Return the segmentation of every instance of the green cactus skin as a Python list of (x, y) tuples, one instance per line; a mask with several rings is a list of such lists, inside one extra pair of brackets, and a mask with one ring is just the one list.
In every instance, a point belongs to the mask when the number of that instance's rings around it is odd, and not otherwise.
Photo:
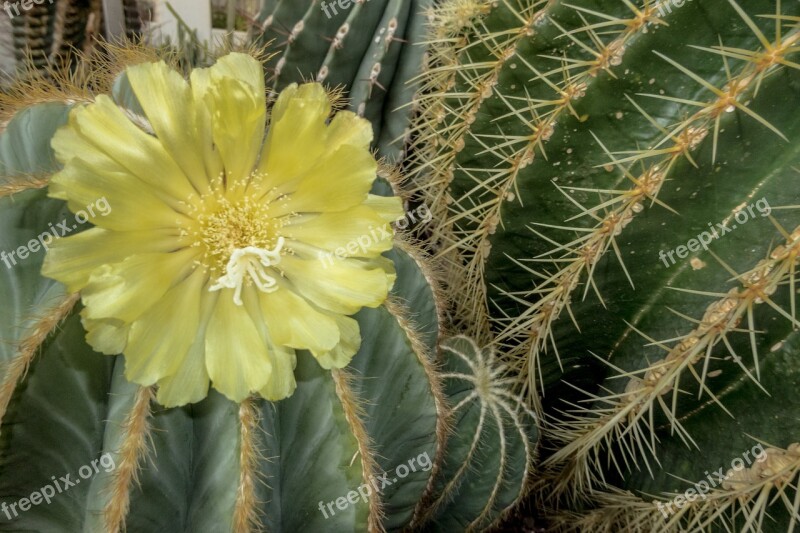
[[(441, 356), (445, 381), (445, 392), (453, 409), (452, 416), (458, 418), (459, 430), (475, 436), (471, 439), (462, 439), (449, 444), (443, 466), (443, 475), (437, 479), (436, 492), (438, 496), (430, 508), (431, 524), (430, 531), (482, 531), (507, 515), (528, 492), (532, 477), (534, 450), (526, 443), (538, 440), (534, 414), (522, 405), (521, 399), (508, 393), (509, 381), (500, 377), (505, 370), (491, 347), (480, 347), (468, 337), (456, 336), (443, 341)], [(470, 487), (468, 498), (458, 492), (462, 487)]]
[[(270, 530), (361, 530), (381, 524), (377, 496), (371, 506), (361, 503), (326, 520), (318, 509), (318, 500), (335, 501), (375, 474), (377, 453), (391, 468), (423, 453), (435, 459), (444, 432), (442, 406), (428, 359), (436, 321), (424, 325), (434, 330), (424, 343), (406, 322), (398, 305), (361, 313), (358, 318), (369, 335), (352, 369), (334, 377), (304, 355), (298, 359), (298, 390), (288, 401), (273, 403), (251, 401), (258, 426), (253, 430), (258, 448), (256, 471), (266, 480), (258, 501), (270, 502), (260, 513)], [(51, 477), (25, 474), (24, 462), (36, 462), (37, 448), (67, 445), (74, 455), (67, 460), (58, 452), (52, 462), (38, 461), (37, 472), (71, 472), (107, 451), (116, 459), (117, 470), (86, 483), (87, 492), (71, 494), (73, 522), (50, 509), (21, 515), (12, 527), (37, 529), (47, 524), (102, 531), (108, 515), (107, 499), (113, 494), (126, 462), (126, 448), (137, 435), (126, 421), (143, 389), (124, 381), (121, 360), (94, 355), (82, 340), (82, 330), (77, 315), (66, 312), (63, 330), (45, 344), (44, 356), (34, 361), (19, 395), (11, 401), (3, 434), (3, 501), (16, 502), (10, 496), (32, 492)], [(152, 412), (143, 416), (152, 425), (153, 451), (141, 460), (140, 489), (132, 489), (127, 527), (133, 530), (225, 531), (235, 522), (238, 509), (236, 493), (243, 488), (239, 473), (244, 467), (235, 443), (240, 441), (241, 408), (214, 393), (205, 402), (189, 408)], [(32, 218), (39, 210), (52, 209), (54, 202), (43, 198), (43, 191), (33, 190), (3, 200), (10, 232), (3, 248), (12, 250), (23, 232), (41, 233), (49, 217)], [(407, 524), (427, 488), (430, 472), (418, 471), (405, 478), (403, 489), (384, 493), (386, 524)], [(434, 296), (414, 259), (398, 250), (394, 259), (403, 266), (395, 297), (415, 296), (407, 304), (431, 309)], [(38, 284), (28, 287), (15, 277), (37, 271), (36, 264), (24, 264), (4, 278), (3, 295), (20, 291), (35, 303), (36, 314), (47, 315), (57, 299), (37, 300)], [(64, 118), (64, 108), (33, 109), (18, 116), (10, 127), (27, 134), (26, 127), (43, 128), (47, 136), (54, 130), (45, 123)], [(374, 385), (361, 385), (358, 396), (348, 387), (357, 374), (363, 380), (380, 382), (380, 398), (394, 398), (370, 417), (373, 407), (365, 408), (365, 422), (360, 421), (362, 405), (378, 405)], [(3, 338), (10, 341), (28, 307), (20, 302), (4, 325)], [(367, 436), (361, 425), (385, 417), (392, 421), (378, 426)], [(12, 150), (20, 145), (7, 133), (4, 139)], [(30, 151), (24, 154), (36, 163), (39, 154)], [(16, 356), (12, 351), (6, 351), (6, 361)], [(9, 151), (3, 162), (14, 163)], [(166, 491), (171, 497), (152, 497)], [(36, 111), (52, 114), (41, 119)], [(404, 395), (413, 387), (413, 397)], [(144, 411), (150, 411), (148, 398)]]
[(268, 77), (276, 91), (291, 83), (313, 80), (344, 89), (350, 101), (350, 109), (369, 119), (373, 123), (378, 153), (393, 163), (401, 158), (410, 123), (412, 99), (416, 89), (415, 83), (425, 50), (423, 39), (428, 14), (434, 0), (355, 0), (348, 9), (322, 10), (322, 0), (281, 0), (276, 2), (267, 2), (255, 21), (253, 32), (257, 42), (269, 46), (268, 51), (276, 53), (267, 63)]
[[(437, 7), (431, 31), (431, 57), (419, 96), (420, 116), (414, 127), (413, 177), (438, 221), (432, 237), (447, 268), (447, 292), (454, 295), (454, 325), (495, 346), (519, 378), (518, 387), (542, 416), (545, 430), (538, 502), (555, 529), (589, 531), (792, 531), (800, 527), (800, 496), (797, 490), (799, 423), (796, 288), (800, 122), (795, 112), (800, 96), (798, 5), (774, 0), (685, 2), (509, 1), (448, 0)], [(746, 482), (729, 482), (664, 517), (658, 507), (731, 462), (760, 442), (769, 452), (771, 470), (761, 463)], [(723, 223), (733, 230), (702, 249), (697, 241), (672, 265), (659, 257)], [(758, 210), (740, 219), (763, 198), (772, 208), (768, 218)]]
[[(380, 308), (363, 310), (356, 315), (362, 331), (362, 348), (346, 369), (326, 372), (307, 354), (298, 352), (297, 389), (290, 398), (276, 403), (252, 399), (237, 405), (213, 391), (202, 403), (166, 410), (155, 403), (153, 390), (124, 380), (122, 356), (108, 357), (93, 352), (85, 342), (76, 296), (66, 294), (62, 285), (39, 275), (43, 254), (36, 254), (10, 268), (0, 268), (0, 340), (0, 502), (8, 507), (68, 473), (75, 480), (82, 468), (107, 456), (113, 459), (114, 469), (99, 468), (47, 505), (37, 505), (9, 520), (0, 512), (0, 531), (190, 531), (194, 532), (305, 531), (398, 531), (410, 528), (444, 532), (453, 523), (492, 525), (507, 515), (527, 492), (536, 432), (531, 418), (512, 395), (492, 403), (501, 427), (475, 427), (473, 405), (467, 419), (457, 417), (463, 395), (475, 390), (474, 404), (485, 398), (478, 369), (458, 367), (460, 386), (449, 384), (446, 350), (435, 362), (444, 307), (436, 273), (416, 246), (401, 239), (388, 255), (396, 265), (397, 279), (389, 300)], [(14, 250), (69, 215), (63, 202), (46, 198), (47, 176), (58, 169), (48, 142), (66, 120), (72, 103), (53, 102), (21, 108), (0, 134), (0, 250)], [(502, 449), (501, 462), (514, 468), (453, 473), (453, 455), (478, 444), (480, 451)], [(372, 497), (340, 508), (336, 501), (387, 472), (391, 484)], [(117, 103), (135, 110), (138, 105), (123, 74), (115, 81), (112, 93)], [(396, 468), (417, 459), (418, 468), (402, 475)], [(330, 503), (335, 513), (323, 514), (319, 507)], [(471, 502), (465, 509), (451, 502)], [(492, 362), (493, 376), (502, 371)]]

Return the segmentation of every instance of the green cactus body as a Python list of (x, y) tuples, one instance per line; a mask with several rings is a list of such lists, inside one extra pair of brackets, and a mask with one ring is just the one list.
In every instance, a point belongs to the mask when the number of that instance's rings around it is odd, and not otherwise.
[(293, 82), (316, 80), (329, 86), (344, 88), (351, 109), (370, 120), (376, 133), (376, 147), (382, 156), (396, 163), (402, 155), (410, 123), (412, 99), (416, 89), (415, 81), (425, 50), (423, 39), (426, 30), (427, 14), (433, 4), (432, 0), (378, 0), (346, 2), (347, 8), (342, 10), (336, 2), (316, 0), (283, 0), (265, 4), (254, 25), (253, 30), (260, 44), (269, 44), (268, 50), (275, 53), (266, 66), (274, 89), (279, 90)]
[[(419, 96), (421, 114), (415, 127), (414, 177), (439, 221), (432, 235), (447, 267), (456, 324), (496, 346), (519, 379), (518, 386), (544, 418), (546, 451), (541, 468), (540, 504), (561, 529), (644, 531), (711, 530), (786, 531), (798, 527), (798, 453), (796, 307), (798, 130), (797, 5), (772, 1), (663, 2), (525, 1), (500, 3), (452, 0), (439, 6), (432, 29), (431, 59)], [(727, 475), (733, 461), (758, 444), (769, 450), (768, 457), (708, 489), (708, 493), (662, 514), (661, 507), (721, 467)]]
[[(400, 238), (388, 253), (398, 275), (389, 299), (381, 307), (364, 309), (355, 316), (361, 330), (361, 347), (348, 367), (324, 371), (308, 352), (297, 352), (296, 390), (289, 398), (276, 402), (250, 398), (236, 404), (215, 391), (199, 403), (166, 410), (155, 401), (155, 389), (126, 381), (123, 356), (97, 355), (86, 342), (78, 295), (67, 294), (63, 285), (41, 275), (43, 249), (0, 269), (0, 293), (5, 303), (0, 309), (0, 362), (3, 370), (0, 385), (0, 530), (71, 531), (293, 531), (396, 531), (411, 527), (440, 531), (455, 523), (488, 526), (502, 519), (527, 491), (535, 437), (534, 421), (513, 396), (487, 397), (474, 373), (498, 375), (503, 370), (493, 358), (480, 367), (463, 366), (452, 376), (435, 363), (443, 303), (429, 262), (415, 246)], [(49, 175), (59, 169), (49, 142), (82, 96), (18, 109), (0, 135), (0, 250), (17, 250), (73, 216), (62, 201), (46, 197)], [(454, 472), (454, 458), (479, 442), (481, 452), (501, 448), (494, 471)], [(126, 75), (121, 75), (111, 91), (116, 103), (136, 115), (143, 112)], [(488, 401), (496, 427), (475, 427), (475, 408), (463, 401), (465, 393), (476, 406)], [(31, 499), (46, 486), (57, 487), (46, 506)], [(447, 415), (464, 407), (474, 409), (465, 420)], [(470, 501), (464, 509), (453, 501)]]
[[(436, 322), (434, 295), (414, 258), (399, 250), (393, 253), (401, 272), (394, 295), (407, 302), (364, 312), (359, 318), (366, 333), (362, 354), (348, 371), (334, 374), (322, 370), (305, 355), (298, 358), (298, 391), (286, 402), (249, 401), (240, 407), (216, 394), (195, 407), (163, 411), (151, 405), (152, 392), (126, 382), (122, 374), (122, 360), (97, 356), (84, 344), (81, 323), (63, 302), (75, 303), (55, 283), (29, 276), (37, 270), (33, 261), (15, 266), (4, 279), (3, 294), (18, 295), (6, 318), (3, 338), (24, 347), (26, 331), (18, 329), (19, 319), (33, 309), (32, 331), (58, 311), (65, 322), (60, 331), (44, 343), (43, 354), (32, 362), (22, 390), (9, 404), (4, 429), (3, 496), (30, 493), (50, 481), (50, 471), (76, 474), (81, 466), (108, 452), (117, 467), (83, 483), (69, 497), (70, 512), (51, 506), (20, 514), (16, 528), (65, 527), (68, 522), (77, 530), (103, 531), (116, 510), (109, 504), (119, 492), (130, 492), (128, 529), (222, 531), (236, 520), (262, 519), (273, 530), (360, 530), (379, 527), (382, 513), (390, 530), (411, 522), (416, 504), (427, 489), (430, 470), (419, 468), (397, 483), (396, 491), (385, 490), (382, 506), (378, 494), (327, 517), (319, 510), (319, 502), (329, 503), (378, 477), (379, 462), (388, 471), (412, 458), (427, 456), (433, 465), (444, 430), (441, 399), (427, 355), (435, 348)], [(58, 201), (43, 199), (43, 191), (29, 191), (3, 200), (7, 231), (4, 249), (12, 249), (47, 229), (47, 222), (68, 216)], [(52, 135), (52, 122), (66, 118), (63, 106), (22, 112), (5, 135), (4, 162), (13, 162), (16, 126), (26, 134)], [(404, 304), (426, 309), (424, 340), (406, 320)], [(248, 503), (237, 498), (238, 493), (257, 490), (250, 496), (268, 504), (252, 517), (237, 516)], [(49, 151), (47, 145), (31, 146), (20, 166), (32, 170)], [(50, 462), (35, 459), (42, 445), (72, 450), (72, 458), (56, 453)], [(131, 458), (139, 462), (141, 488), (125, 486), (138, 464), (130, 465)], [(7, 349), (4, 359), (12, 362), (21, 355)], [(35, 463), (38, 476), (26, 471), (25, 462)], [(152, 454), (144, 454), (148, 438), (153, 440)], [(351, 382), (357, 374), (361, 384), (355, 389)]]

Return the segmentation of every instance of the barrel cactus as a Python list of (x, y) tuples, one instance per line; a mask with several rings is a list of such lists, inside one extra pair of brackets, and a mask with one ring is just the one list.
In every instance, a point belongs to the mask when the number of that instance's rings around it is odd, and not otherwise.
[(554, 530), (614, 531), (794, 531), (800, 526), (800, 419), (797, 415), (800, 374), (796, 274), (800, 242), (798, 219), (800, 164), (800, 66), (800, 9), (796, 3), (777, 0), (642, 1), (558, 0), (444, 0), (435, 10), (429, 38), (431, 49), (420, 89), (410, 161), (413, 179), (433, 211), (432, 244), (444, 266), (447, 292), (453, 295), (452, 324), (496, 349), (544, 426), (536, 500)]
[(346, 90), (349, 108), (370, 120), (376, 133), (375, 145), (381, 155), (397, 162), (403, 154), (416, 82), (425, 49), (426, 25), (434, 0), (347, 0), (342, 2), (327, 0), (266, 0), (251, 31), (255, 40), (275, 54), (266, 62), (270, 83), (277, 91), (291, 83), (313, 80)]
[[(268, 98), (262, 61), (246, 53), (231, 53), (186, 78), (154, 51), (139, 47), (111, 47), (97, 69), (80, 69), (91, 79), (60, 78), (57, 86), (18, 87), (2, 98), (4, 122), (0, 140), (0, 291), (4, 302), (0, 324), (0, 531), (359, 531), (480, 529), (500, 522), (529, 489), (536, 431), (533, 414), (508, 392), (496, 352), (462, 336), (440, 343), (439, 324), (447, 306), (437, 281), (440, 274), (402, 228), (411, 214), (404, 215), (395, 170), (382, 169), (369, 148), (374, 136), (369, 121), (342, 109), (340, 94), (317, 83), (291, 84)], [(384, 176), (396, 194), (370, 194), (377, 175)]]
[(0, 70), (6, 71), (2, 84), (9, 82), (9, 75), (19, 68), (31, 66), (40, 73), (45, 73), (49, 67), (55, 64), (62, 64), (73, 49), (86, 51), (94, 47), (95, 39), (102, 33), (102, 2), (98, 0), (60, 0), (56, 2), (42, 1), (34, 2), (5, 2), (0, 13)]

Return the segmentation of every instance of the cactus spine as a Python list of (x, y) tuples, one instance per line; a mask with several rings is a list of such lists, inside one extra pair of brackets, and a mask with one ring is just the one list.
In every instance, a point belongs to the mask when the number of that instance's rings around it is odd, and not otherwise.
[[(432, 27), (430, 61), (422, 78), (411, 163), (414, 181), (435, 213), (434, 245), (446, 265), (455, 325), (495, 346), (518, 379), (516, 387), (543, 418), (545, 437), (537, 500), (557, 528), (582, 530), (666, 531), (723, 528), (785, 532), (798, 526), (796, 443), (800, 432), (795, 419), (798, 355), (796, 348), (797, 154), (797, 94), (798, 11), (795, 5), (777, 1), (647, 2), (450, 0), (437, 7)], [(768, 462), (750, 465), (746, 475), (735, 472), (727, 483), (663, 516), (659, 508), (720, 467), (727, 473), (733, 460), (757, 444), (772, 450)]]
[[(0, 279), (0, 292), (7, 303), (0, 311), (0, 363), (3, 372), (0, 387), (0, 499), (11, 516), (0, 516), (0, 529), (120, 531), (128, 530), (199, 531), (396, 531), (411, 527), (441, 530), (444, 524), (463, 523), (485, 528), (499, 522), (527, 491), (536, 431), (533, 421), (515, 397), (495, 388), (487, 393), (485, 379), (503, 372), (496, 359), (468, 351), (464, 357), (482, 361), (447, 373), (438, 359), (439, 324), (445, 309), (436, 273), (419, 247), (401, 235), (387, 255), (398, 273), (389, 299), (380, 308), (365, 308), (354, 317), (361, 329), (361, 347), (349, 366), (340, 370), (324, 371), (308, 352), (297, 351), (296, 389), (290, 398), (275, 403), (253, 397), (236, 404), (213, 390), (204, 401), (169, 410), (156, 403), (154, 387), (134, 385), (125, 379), (123, 357), (95, 354), (87, 343), (77, 295), (68, 293), (64, 286), (39, 274), (44, 254), (33, 254), (10, 265)], [(28, 79), (2, 96), (3, 125), (0, 134), (0, 249), (15, 251), (71, 215), (63, 201), (46, 197), (50, 176), (59, 169), (49, 142), (77, 107), (96, 101), (100, 92), (111, 96), (116, 105), (130, 113), (147, 134), (150, 126), (141, 116), (142, 103), (123, 70), (158, 57), (150, 49), (127, 45), (108, 48), (94, 59), (96, 68), (58, 77), (57, 85)], [(21, 499), (62, 475), (81, 476), (51, 503), (19, 512)], [(457, 471), (462, 451), (481, 444), (470, 464), (490, 450), (501, 449), (499, 467), (489, 472)], [(475, 426), (475, 413), (488, 409), (496, 427)], [(379, 170), (403, 194), (390, 169)], [(465, 420), (451, 415), (451, 411), (469, 413)]]

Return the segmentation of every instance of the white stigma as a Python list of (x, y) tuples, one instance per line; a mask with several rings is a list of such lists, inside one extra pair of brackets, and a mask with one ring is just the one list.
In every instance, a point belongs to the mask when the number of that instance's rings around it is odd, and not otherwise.
[(266, 269), (280, 263), (281, 257), (281, 251), (285, 242), (283, 237), (279, 237), (276, 246), (271, 250), (250, 246), (243, 248), (235, 248), (226, 267), (226, 272), (208, 291), (217, 291), (228, 288), (235, 289), (233, 300), (238, 307), (243, 305), (241, 295), (244, 282), (247, 275), (258, 289), (265, 293), (270, 293), (278, 290), (276, 279), (268, 274)]

